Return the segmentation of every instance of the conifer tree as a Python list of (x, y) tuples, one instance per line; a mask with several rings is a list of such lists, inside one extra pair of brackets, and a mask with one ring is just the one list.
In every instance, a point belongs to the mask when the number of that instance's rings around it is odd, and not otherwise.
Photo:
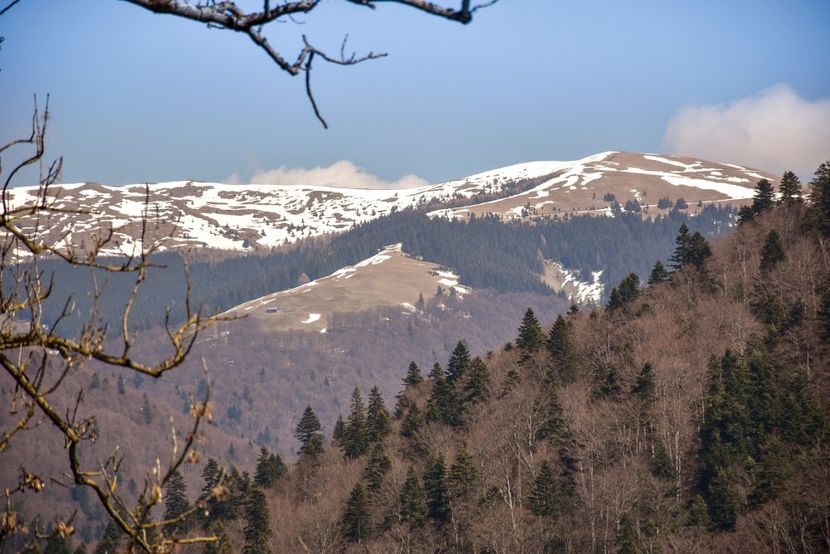
[(427, 516), (427, 511), (425, 494), (419, 477), (411, 466), (407, 472), (407, 476), (402, 488), (400, 499), (400, 517), (401, 521), (408, 522), (412, 528), (417, 528), (423, 526)]
[(712, 254), (711, 248), (709, 244), (700, 232), (695, 232), (689, 242), (687, 257), (685, 262), (699, 269), (703, 267), (705, 260), (711, 256)]
[(545, 338), (541, 326), (532, 309), (528, 307), (518, 330), (518, 337), (515, 343), (517, 347), (525, 354), (529, 355), (538, 351), (544, 346)]
[(463, 385), (464, 399), (465, 403), (478, 403), (487, 400), (491, 393), (491, 389), (492, 385), (488, 368), (486, 362), (479, 357), (475, 357), (472, 361), (467, 372), (467, 377)]
[(670, 258), (670, 267), (676, 271), (681, 269), (688, 259), (688, 251), (691, 238), (689, 234), (689, 230), (685, 222), (683, 222), (680, 227), (675, 242), (676, 246)]
[(209, 458), (203, 469), (202, 474), (203, 486), (200, 494), (200, 498), (205, 500), (207, 505), (205, 510), (207, 513), (203, 515), (203, 522), (206, 526), (217, 517), (216, 509), (219, 502), (213, 495), (213, 491), (221, 482), (223, 473), (215, 459)]
[(345, 435), (345, 423), (342, 417), (342, 415), (338, 415), (338, 419), (337, 419), (333, 429), (332, 436), (332, 440), (336, 445), (341, 445)]
[(761, 179), (756, 185), (754, 198), (751, 205), (742, 207), (739, 213), (739, 224), (743, 224), (751, 220), (762, 213), (772, 208), (775, 203), (775, 194), (773, 186), (767, 179)]
[(359, 543), (368, 537), (371, 531), (371, 524), (368, 495), (364, 486), (361, 482), (358, 482), (350, 493), (342, 519), (343, 536), (349, 541)]
[(529, 508), (534, 515), (541, 516), (552, 516), (557, 512), (561, 498), (560, 488), (555, 475), (548, 461), (544, 459), (540, 465), (532, 484), (531, 490), (528, 500), (528, 504)]
[(428, 375), (428, 378), (434, 380), (434, 381), (447, 376), (440, 364), (437, 361), (433, 366)]
[(629, 515), (625, 513), (620, 519), (616, 538), (617, 554), (638, 554), (639, 550), (637, 546), (637, 541), (636, 534)]
[(802, 201), (802, 190), (799, 178), (791, 171), (786, 171), (783, 175), (779, 186), (779, 190), (781, 195), (780, 202), (787, 204)]
[(460, 424), (461, 407), (457, 397), (457, 392), (447, 377), (440, 376), (434, 383), (430, 396), (427, 402), (426, 417), (427, 421), (439, 422), (448, 425), (454, 426)]
[(369, 445), (365, 411), (363, 401), (359, 389), (355, 387), (351, 400), (350, 413), (346, 421), (342, 446), (345, 455), (349, 458), (357, 458), (365, 453)]
[(47, 541), (42, 554), (72, 554), (71, 545), (68, 538), (59, 534), (53, 532)]
[(209, 528), (210, 533), (217, 537), (217, 541), (206, 543), (204, 550), (204, 554), (233, 554), (233, 545), (225, 527), (220, 523), (216, 523)]
[(653, 372), (653, 368), (650, 363), (646, 363), (636, 377), (631, 390), (632, 393), (638, 396), (645, 401), (652, 401), (655, 393), (655, 380)]
[(384, 476), (391, 468), (391, 461), (388, 456), (382, 442), (377, 442), (373, 447), (363, 474), (363, 478), (366, 482), (368, 491), (373, 494), (379, 490), (382, 484)]
[(830, 341), (830, 284), (826, 285), (823, 293), (821, 297), (821, 302), (817, 313), (817, 317), (819, 325), (819, 335), (826, 341)]
[(671, 480), (675, 478), (676, 474), (674, 466), (667, 450), (662, 443), (658, 443), (654, 448), (650, 464), (651, 473), (658, 478), (665, 480)]
[(310, 405), (307, 405), (296, 427), (294, 434), (295, 438), (304, 446), (309, 444), (313, 440), (315, 436), (321, 433), (322, 427), (318, 417)]
[(623, 279), (617, 287), (613, 288), (609, 300), (607, 307), (608, 311), (618, 309), (635, 300), (640, 294), (639, 284), (640, 284), (639, 278), (635, 273), (631, 273)]
[(624, 304), (620, 293), (618, 287), (613, 287), (611, 292), (609, 296), (609, 300), (605, 308), (609, 311), (613, 311), (621, 308)]
[[(169, 520), (177, 518), (186, 512), (190, 509), (190, 504), (187, 498), (186, 485), (182, 476), (178, 471), (174, 471), (165, 485), (164, 496), (165, 509), (164, 512), (164, 519)], [(168, 534), (172, 535), (186, 530), (188, 526), (186, 520), (169, 525), (165, 529)]]
[(571, 336), (571, 325), (560, 314), (552, 326), (548, 336), (547, 345), (547, 349), (553, 360), (554, 365), (558, 371), (558, 379), (563, 383), (571, 383), (575, 377), (575, 363), (574, 348)]
[(650, 274), (648, 281), (648, 285), (653, 285), (659, 283), (667, 282), (670, 276), (668, 272), (663, 265), (660, 260), (657, 260), (654, 265)]
[(480, 474), (476, 466), (472, 455), (468, 450), (465, 440), (461, 446), (452, 465), (450, 467), (448, 477), (448, 486), (453, 496), (464, 496), (471, 492), (473, 488), (480, 478)]
[(823, 236), (830, 236), (830, 160), (822, 163), (816, 171), (811, 182), (811, 213), (817, 229)]
[(762, 272), (767, 272), (774, 268), (777, 264), (785, 259), (785, 255), (779, 233), (774, 229), (767, 234), (761, 253), (761, 257), (760, 268)]
[(458, 342), (452, 353), (448, 362), (447, 373), (447, 378), (450, 383), (452, 383), (461, 378), (468, 367), (470, 362), (470, 355), (466, 345), (461, 341)]
[(243, 554), (271, 554), (269, 539), (272, 533), (269, 525), (270, 515), (266, 497), (262, 489), (256, 485), (250, 488), (245, 509), (245, 518), (246, 522), (243, 533), (244, 541)]
[(286, 467), (280, 456), (271, 453), (263, 446), (260, 450), (255, 471), (254, 482), (257, 486), (264, 488), (269, 488), (273, 486), (284, 476), (287, 471)]
[(555, 440), (563, 438), (567, 433), (561, 405), (559, 400), (557, 388), (553, 384), (549, 384), (543, 423), (540, 427), (538, 433), (538, 437)]
[(406, 388), (409, 388), (417, 385), (423, 382), (423, 378), (421, 374), (420, 370), (417, 364), (413, 360), (409, 365), (406, 376), (404, 377), (403, 382)]
[(390, 416), (386, 408), (381, 394), (379, 389), (376, 385), (370, 391), (367, 413), (367, 438), (369, 442), (377, 442), (388, 436), (391, 430)]
[(413, 403), (409, 408), (401, 423), (400, 434), (404, 437), (409, 438), (413, 438), (418, 431), (422, 428), (425, 422), (424, 416), (421, 412), (417, 405)]
[(322, 431), (322, 427), (318, 417), (310, 405), (307, 405), (303, 414), (295, 429), (294, 436), (300, 441), (301, 445), (299, 452), (301, 457), (311, 460), (316, 460), (322, 452), (323, 438)]
[(450, 522), (451, 512), (449, 497), (449, 493), (446, 480), (446, 467), (443, 455), (441, 455), (428, 461), (423, 480), (427, 501), (428, 516), (440, 525)]

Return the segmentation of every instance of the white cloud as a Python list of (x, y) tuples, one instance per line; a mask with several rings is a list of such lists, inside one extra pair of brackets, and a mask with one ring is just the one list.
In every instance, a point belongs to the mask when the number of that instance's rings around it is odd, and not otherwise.
[[(319, 186), (346, 188), (379, 189), (400, 189), (426, 186), (431, 184), (424, 179), (415, 175), (406, 175), (395, 181), (385, 181), (370, 173), (350, 161), (342, 160), (325, 167), (318, 166), (311, 168), (291, 168), (284, 166), (269, 170), (261, 170), (254, 173), (250, 180), (252, 184)], [(226, 181), (231, 184), (238, 184), (242, 182), (238, 174), (233, 174)]]
[(779, 84), (752, 96), (726, 104), (683, 107), (669, 121), (664, 140), (665, 144), (672, 153), (694, 156), (718, 162), (734, 163), (780, 174), (786, 170), (793, 170), (803, 178), (809, 178), (817, 167), (830, 157), (830, 98), (808, 100), (800, 97), (789, 85)]

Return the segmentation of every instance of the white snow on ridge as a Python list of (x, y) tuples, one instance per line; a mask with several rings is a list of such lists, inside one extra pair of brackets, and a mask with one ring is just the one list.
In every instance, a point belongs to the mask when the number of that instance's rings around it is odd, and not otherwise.
[(309, 313), (307, 319), (301, 322), (305, 324), (312, 323), (317, 321), (321, 318), (321, 314), (317, 313)]

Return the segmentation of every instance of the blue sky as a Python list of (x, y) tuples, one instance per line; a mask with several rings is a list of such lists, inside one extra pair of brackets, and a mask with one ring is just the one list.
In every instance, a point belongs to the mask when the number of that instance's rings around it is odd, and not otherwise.
[[(375, 12), (340, 0), (327, 0), (301, 24), (273, 24), (267, 34), (288, 56), (297, 52), (301, 32), (316, 44), (336, 52), (345, 33), (354, 51), (387, 51), (390, 57), (348, 69), (317, 63), (313, 78), (317, 99), (332, 129), (325, 131), (315, 119), (304, 93), (302, 78), (288, 77), (244, 36), (145, 11), (117, 0), (24, 0), (0, 19), (0, 33), (7, 38), (0, 51), (0, 127), (4, 138), (27, 130), (33, 94), (51, 94), (52, 121), (48, 152), (65, 156), (64, 181), (93, 180), (110, 184), (181, 179), (224, 180), (235, 174), (241, 181), (271, 168), (327, 166), (344, 159), (390, 182), (411, 173), (436, 182), (511, 163), (539, 159), (573, 159), (604, 150), (667, 151), (664, 139), (669, 121), (684, 107), (735, 103), (781, 83), (806, 104), (830, 97), (830, 32), (830, 1), (714, 0), (561, 2), (549, 0), (505, 0), (479, 13), (468, 27), (431, 17), (403, 7), (381, 3)], [(746, 162), (730, 159), (730, 145), (724, 145), (720, 161)]]

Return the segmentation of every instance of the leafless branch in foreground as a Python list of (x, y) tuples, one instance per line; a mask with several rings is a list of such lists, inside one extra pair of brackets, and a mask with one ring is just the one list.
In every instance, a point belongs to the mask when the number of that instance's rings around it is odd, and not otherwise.
[[(80, 388), (69, 407), (65, 407), (69, 391), (62, 387), (67, 376), (89, 361), (157, 378), (184, 363), (201, 331), (227, 317), (205, 315), (191, 306), (191, 281), (187, 278), (184, 322), (177, 325), (164, 324), (171, 352), (164, 359), (151, 363), (136, 358), (132, 352), (137, 336), (130, 328), (130, 315), (161, 239), (149, 235), (149, 190), (145, 197), (145, 208), (140, 222), (139, 251), (115, 261), (98, 259), (102, 250), (113, 238), (112, 228), (103, 231), (84, 247), (64, 243), (49, 234), (49, 215), (84, 212), (56, 207), (58, 196), (49, 189), (60, 177), (61, 160), (43, 165), (49, 115), (48, 100), (42, 114), (35, 106), (31, 134), (0, 146), (0, 177), (3, 181), (0, 247), (0, 367), (13, 381), (13, 391), (7, 401), (12, 424), (0, 432), (0, 456), (8, 456), (9, 446), (21, 434), (44, 422), (58, 430), (64, 442), (49, 448), (54, 452), (66, 451), (65, 477), (77, 486), (88, 487), (111, 519), (123, 530), (133, 548), (149, 552), (167, 551), (171, 545), (210, 541), (216, 537), (185, 537), (165, 536), (164, 528), (175, 521), (149, 521), (148, 510), (162, 500), (162, 488), (180, 465), (199, 461), (193, 447), (201, 435), (201, 424), (211, 416), (209, 385), (206, 398), (191, 401), (192, 426), (181, 442), (173, 429), (171, 461), (164, 468), (159, 463), (148, 476), (144, 492), (148, 502), (131, 509), (119, 493), (118, 482), (122, 461), (117, 451), (98, 467), (84, 467), (91, 462), (81, 454), (85, 444), (98, 440), (95, 416), (80, 416), (85, 390)], [(94, 307), (79, 336), (73, 337), (60, 333), (60, 322), (71, 316), (71, 298), (50, 328), (43, 321), (43, 304), (51, 295), (55, 284), (43, 274), (38, 265), (42, 259), (57, 259), (72, 265), (105, 272), (131, 274), (134, 278), (132, 289), (121, 312), (118, 341), (108, 340), (106, 327), (97, 319), (101, 291), (94, 285)], [(26, 491), (39, 492), (46, 486), (43, 478), (25, 469), (26, 460), (18, 460), (22, 465), (17, 486), (0, 492), (5, 499), (0, 526), (0, 542), (12, 535), (25, 529), (14, 507), (13, 497)], [(43, 169), (35, 195), (12, 197), (12, 179), (23, 167), (39, 165)], [(32, 150), (4, 176), (1, 158), (26, 147)], [(73, 531), (71, 520), (56, 523), (54, 532), (69, 536)], [(199, 499), (192, 511), (203, 509), (208, 499)], [(42, 538), (41, 530), (33, 529), (34, 538)], [(202, 361), (207, 383), (207, 367)]]
[[(130, 3), (159, 14), (166, 14), (205, 24), (209, 27), (229, 30), (247, 35), (280, 69), (293, 76), (305, 71), (306, 93), (316, 116), (324, 128), (329, 128), (313, 97), (310, 81), (311, 64), (315, 56), (335, 65), (348, 66), (384, 57), (388, 54), (370, 52), (362, 56), (346, 56), (342, 47), (339, 57), (332, 56), (316, 47), (303, 35), (303, 47), (292, 60), (275, 49), (263, 34), (263, 28), (269, 24), (282, 20), (292, 21), (295, 15), (310, 13), (320, 5), (320, 0), (307, 0), (279, 2), (272, 6), (270, 0), (264, 0), (262, 11), (247, 13), (234, 1), (200, 0), (193, 5), (180, 0), (125, 0)], [(470, 0), (461, 0), (459, 8), (451, 8), (425, 0), (344, 0), (350, 3), (374, 9), (381, 3), (392, 3), (406, 6), (430, 15), (464, 24), (469, 24), (478, 10), (495, 4), (498, 0), (491, 0), (472, 6)]]

